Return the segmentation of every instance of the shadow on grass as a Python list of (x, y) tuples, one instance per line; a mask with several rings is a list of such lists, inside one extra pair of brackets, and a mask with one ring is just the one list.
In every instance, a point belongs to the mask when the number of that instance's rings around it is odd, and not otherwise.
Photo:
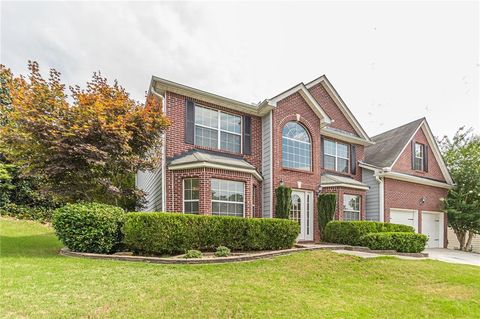
[(41, 235), (21, 236), (16, 236), (12, 237), (4, 235), (0, 236), (0, 257), (40, 257), (44, 258), (49, 257), (58, 257), (58, 252), (62, 246), (60, 242), (51, 234), (39, 234)]

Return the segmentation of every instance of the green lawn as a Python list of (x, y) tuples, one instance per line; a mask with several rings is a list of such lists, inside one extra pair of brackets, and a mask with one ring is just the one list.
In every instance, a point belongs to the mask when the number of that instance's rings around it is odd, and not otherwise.
[(480, 268), (432, 261), (409, 261), (392, 258), (364, 259), (322, 251), (307, 252), (265, 260), (246, 263), (215, 265), (166, 265), (94, 260), (58, 256), (57, 252), (61, 246), (49, 228), (34, 222), (0, 219), (1, 249), (1, 281), (0, 316), (7, 318), (38, 317), (50, 318), (61, 317), (67, 318), (74, 317), (103, 318), (107, 317), (132, 318), (164, 317), (211, 318), (217, 317), (334, 318), (416, 318), (420, 317), (441, 318), (480, 318)]

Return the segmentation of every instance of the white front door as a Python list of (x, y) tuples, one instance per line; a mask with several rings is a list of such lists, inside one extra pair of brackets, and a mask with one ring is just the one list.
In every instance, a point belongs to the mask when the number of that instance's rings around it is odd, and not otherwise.
[(443, 227), (443, 213), (438, 212), (422, 212), (422, 234), (427, 235), (428, 239), (427, 248), (439, 248), (443, 247), (443, 233), (442, 235)]
[(392, 208), (391, 210), (390, 208), (390, 223), (406, 225), (414, 227), (414, 228), (417, 233), (418, 229), (418, 214), (417, 210), (400, 209), (396, 209)]
[(313, 193), (306, 191), (292, 191), (292, 205), (289, 216), (290, 219), (296, 221), (300, 224), (300, 233), (297, 240), (302, 241), (309, 241), (313, 240)]

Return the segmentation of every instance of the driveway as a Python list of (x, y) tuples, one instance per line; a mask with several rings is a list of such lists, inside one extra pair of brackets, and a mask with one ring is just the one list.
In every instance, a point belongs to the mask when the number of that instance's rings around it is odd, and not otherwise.
[(466, 264), (471, 265), (480, 266), (480, 254), (448, 249), (442, 249), (436, 248), (438, 249), (431, 248), (424, 251), (429, 254), (429, 258), (437, 260), (451, 263)]

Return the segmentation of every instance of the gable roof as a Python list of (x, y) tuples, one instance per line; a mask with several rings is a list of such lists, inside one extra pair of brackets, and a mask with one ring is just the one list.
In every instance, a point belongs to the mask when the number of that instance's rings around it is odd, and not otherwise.
[(352, 126), (359, 136), (367, 141), (371, 141), (371, 139), (350, 110), (326, 76), (323, 75), (306, 84), (306, 88), (309, 89), (317, 84), (321, 84), (332, 98), (335, 103), (343, 114), (347, 120)]
[(448, 185), (453, 185), (453, 181), (444, 161), (437, 143), (425, 117), (424, 117), (372, 137), (375, 144), (365, 147), (364, 152), (364, 159), (363, 163), (378, 168), (390, 170), (410, 143), (412, 139), (419, 129), (421, 129), (425, 135), (433, 153), (435, 158)]
[(332, 121), (329, 116), (328, 116), (308, 90), (304, 83), (300, 83), (295, 86), (287, 90), (268, 100), (270, 104), (276, 107), (278, 102), (291, 95), (298, 92), (305, 100), (307, 103), (322, 121), (327, 124), (330, 124)]
[(424, 118), (419, 119), (401, 126), (382, 133), (371, 138), (376, 143), (365, 148), (365, 153), (364, 162), (368, 164), (383, 168), (384, 167), (392, 167), (394, 163), (405, 147), (416, 132), (424, 120)]

